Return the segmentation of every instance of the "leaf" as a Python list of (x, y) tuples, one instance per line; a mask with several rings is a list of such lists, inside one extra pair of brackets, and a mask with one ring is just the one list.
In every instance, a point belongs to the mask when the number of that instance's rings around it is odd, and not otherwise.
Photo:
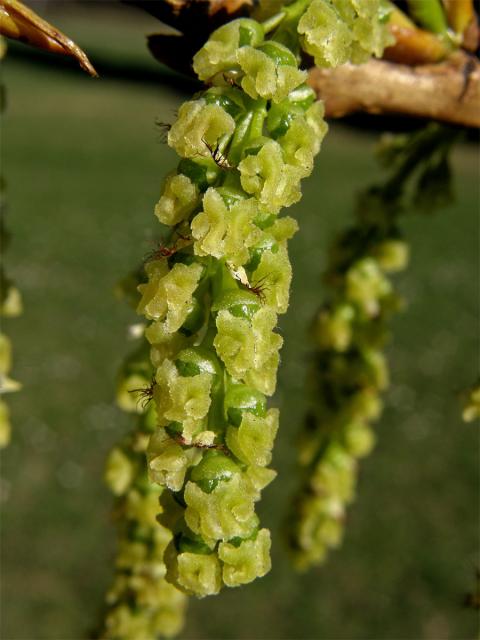
[(77, 60), (81, 67), (93, 77), (99, 76), (84, 52), (69, 38), (26, 6), (17, 0), (0, 0), (0, 34), (32, 45), (50, 52), (71, 56)]

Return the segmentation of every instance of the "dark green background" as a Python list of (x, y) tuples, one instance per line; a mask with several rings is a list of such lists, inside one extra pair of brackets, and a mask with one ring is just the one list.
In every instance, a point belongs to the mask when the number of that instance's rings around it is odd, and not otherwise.
[[(158, 198), (162, 176), (175, 164), (174, 154), (160, 142), (153, 123), (156, 116), (168, 121), (187, 94), (149, 58), (142, 37), (156, 25), (125, 7), (109, 13), (107, 4), (69, 13), (66, 3), (59, 3), (46, 15), (83, 44), (103, 74), (94, 82), (70, 64), (65, 74), (45, 64), (32, 64), (25, 48), (16, 47), (1, 66), (9, 104), (2, 137), (2, 172), (8, 181), (9, 225), (14, 238), (7, 257), (8, 270), (24, 291), (25, 315), (4, 324), (15, 345), (15, 377), (23, 381), (24, 389), (10, 398), (14, 423), (13, 442), (2, 455), (2, 638), (6, 640), (80, 640), (92, 626), (110, 578), (115, 536), (110, 517), (111, 498), (101, 479), (105, 453), (128, 428), (128, 420), (113, 404), (114, 375), (127, 350), (126, 326), (137, 318), (111, 294), (117, 280), (132, 268), (150, 248), (157, 228), (152, 208)], [(386, 396), (386, 409), (378, 428), (378, 447), (362, 464), (358, 498), (350, 510), (344, 544), (325, 565), (302, 576), (294, 573), (283, 548), (279, 527), (295, 478), (294, 438), (305, 408), (304, 381), (308, 358), (307, 325), (323, 294), (321, 279), (328, 243), (350, 221), (355, 192), (379, 175), (371, 153), (376, 135), (333, 124), (312, 177), (305, 182), (303, 202), (290, 210), (300, 222), (300, 231), (290, 244), (294, 273), (290, 311), (280, 324), (285, 343), (275, 404), (281, 408), (282, 420), (274, 460), (279, 477), (265, 492), (260, 511), (273, 532), (273, 569), (267, 577), (241, 589), (226, 590), (218, 597), (192, 602), (184, 638), (220, 639), (470, 639), (476, 635), (477, 614), (461, 606), (464, 593), (474, 587), (478, 513), (478, 427), (461, 423), (457, 392), (475, 379), (478, 357), (478, 163), (475, 147), (462, 144), (453, 155), (457, 202), (433, 216), (411, 215), (403, 224), (413, 252), (410, 269), (396, 280), (409, 305), (394, 321), (390, 358), (393, 384)]]

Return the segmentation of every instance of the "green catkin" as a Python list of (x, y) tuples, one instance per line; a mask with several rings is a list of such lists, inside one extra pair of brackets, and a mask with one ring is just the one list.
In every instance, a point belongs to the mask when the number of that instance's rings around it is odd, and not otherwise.
[(474, 385), (473, 385), (462, 393), (462, 402), (463, 406), (462, 413), (462, 419), (468, 423), (480, 419), (480, 382), (478, 382)]
[[(20, 390), (21, 384), (9, 377), (12, 365), (12, 347), (11, 342), (7, 335), (0, 331), (0, 448), (7, 446), (10, 440), (11, 429), (10, 414), (9, 408), (2, 395), (8, 393)], [(0, 319), (18, 316), (22, 311), (22, 301), (20, 293), (13, 283), (6, 275), (2, 264), (0, 264)], [(10, 236), (5, 225), (6, 204), (5, 199), (5, 185), (3, 176), (0, 176), (0, 251), (3, 255), (9, 242)], [(0, 113), (3, 114), (5, 104), (5, 96), (3, 85), (0, 89)], [(6, 50), (5, 42), (0, 36), (0, 60), (4, 57)]]
[[(329, 550), (339, 545), (342, 537), (347, 506), (354, 497), (359, 459), (370, 452), (375, 441), (372, 425), (380, 416), (382, 409), (382, 395), (388, 385), (388, 367), (384, 353), (391, 315), (401, 307), (401, 300), (395, 292), (391, 275), (407, 268), (409, 250), (398, 225), (398, 218), (415, 204), (425, 206), (424, 190), (428, 189), (434, 207), (447, 201), (445, 194), (449, 191), (448, 168), (448, 152), (457, 133), (435, 125), (429, 125), (422, 131), (413, 135), (384, 138), (379, 152), (390, 168), (390, 175), (384, 183), (368, 189), (359, 196), (356, 213), (357, 223), (340, 235), (333, 247), (326, 276), (330, 297), (317, 313), (312, 326), (312, 336), (315, 347), (310, 374), (312, 405), (300, 435), (299, 461), (303, 476), (300, 487), (293, 499), (287, 522), (288, 540), (294, 562), (299, 569), (305, 569), (324, 560)], [(407, 189), (417, 175), (416, 188), (407, 203)], [(442, 167), (442, 178), (437, 170)]]
[(118, 549), (115, 564), (115, 575), (113, 583), (106, 596), (106, 609), (103, 631), (99, 637), (111, 640), (141, 640), (173, 637), (180, 631), (183, 625), (186, 596), (165, 580), (164, 551), (172, 536), (171, 532), (157, 523), (158, 501), (162, 489), (148, 481), (145, 452), (155, 421), (154, 409), (151, 405), (137, 420), (137, 426), (132, 433), (122, 444), (111, 451), (106, 466), (106, 480), (117, 499), (115, 513), (118, 524)]
[[(111, 640), (155, 640), (159, 638), (170, 638), (178, 634), (184, 623), (186, 596), (165, 580), (166, 569), (163, 557), (165, 549), (172, 537), (171, 531), (157, 522), (158, 501), (163, 489), (149, 480), (147, 472), (146, 455), (147, 446), (156, 424), (155, 408), (149, 397), (149, 392), (153, 371), (149, 356), (149, 346), (142, 334), (139, 338), (140, 345), (126, 360), (119, 374), (117, 385), (117, 402), (121, 409), (136, 416), (136, 426), (122, 442), (111, 450), (106, 463), (105, 479), (116, 499), (114, 512), (117, 525), (117, 551), (113, 583), (106, 596), (106, 608), (101, 629), (96, 637)], [(120, 286), (122, 296), (138, 303), (138, 273), (134, 273), (123, 281)]]
[(155, 212), (160, 222), (171, 227), (170, 254), (146, 263), (147, 283), (139, 287), (142, 297), (138, 310), (151, 322), (144, 333), (151, 346), (151, 358), (155, 372), (152, 393), (157, 412), (157, 426), (147, 450), (150, 479), (162, 486), (160, 523), (174, 532), (166, 551), (167, 580), (186, 593), (201, 597), (219, 592), (223, 585), (239, 586), (266, 574), (270, 568), (270, 532), (260, 526), (254, 507), (262, 491), (276, 475), (268, 466), (278, 425), (278, 410), (267, 407), (267, 397), (274, 393), (282, 338), (275, 330), (278, 315), (287, 310), (291, 270), (286, 244), (298, 227), (292, 218), (279, 216), (280, 210), (301, 200), (300, 181), (310, 174), (326, 129), (322, 106), (306, 83), (306, 72), (297, 68), (301, 45), (322, 63), (332, 65), (380, 52), (388, 38), (380, 20), (380, 2), (349, 0), (296, 0), (268, 22), (268, 35), (260, 23), (246, 18), (233, 21), (217, 29), (194, 58), (193, 69), (208, 88), (180, 107), (178, 118), (168, 132), (168, 143), (182, 157), (176, 171), (168, 176)]

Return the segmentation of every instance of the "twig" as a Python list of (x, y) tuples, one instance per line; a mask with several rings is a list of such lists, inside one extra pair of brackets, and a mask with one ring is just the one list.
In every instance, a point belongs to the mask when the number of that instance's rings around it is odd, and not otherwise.
[(426, 118), (473, 127), (480, 127), (480, 66), (478, 60), (462, 52), (458, 52), (443, 63), (412, 67), (383, 61), (373, 60), (359, 66), (349, 64), (333, 69), (312, 68), (310, 72), (309, 83), (325, 102), (327, 117), (339, 118), (349, 114), (362, 111), (375, 114), (385, 114), (394, 113)]

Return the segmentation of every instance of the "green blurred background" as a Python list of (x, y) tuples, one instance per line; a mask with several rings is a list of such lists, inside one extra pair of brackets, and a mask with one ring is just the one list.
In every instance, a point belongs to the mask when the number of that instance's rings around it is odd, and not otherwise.
[[(114, 406), (114, 375), (127, 350), (126, 327), (137, 318), (112, 295), (116, 281), (140, 261), (157, 234), (153, 206), (158, 198), (162, 176), (175, 164), (174, 154), (160, 142), (154, 119), (168, 120), (193, 89), (150, 59), (143, 37), (158, 28), (154, 20), (133, 9), (112, 3), (29, 3), (84, 46), (103, 78), (92, 81), (71, 63), (59, 64), (20, 45), (12, 47), (1, 69), (9, 98), (2, 136), (2, 172), (8, 181), (8, 224), (14, 239), (6, 257), (8, 271), (23, 290), (25, 313), (4, 325), (15, 344), (15, 376), (25, 388), (10, 398), (14, 425), (13, 440), (1, 459), (2, 543), (1, 574), (2, 599), (1, 638), (8, 640), (81, 640), (94, 624), (111, 576), (115, 537), (111, 516), (112, 499), (102, 482), (102, 468), (107, 451), (129, 428), (129, 419)], [(283, 416), (273, 464), (280, 477), (266, 490), (259, 511), (274, 532), (273, 569), (267, 577), (241, 589), (225, 590), (221, 596), (192, 602), (183, 638), (194, 639), (469, 639), (476, 636), (477, 615), (462, 605), (464, 593), (474, 588), (478, 517), (478, 430), (461, 422), (457, 392), (475, 380), (478, 361), (478, 155), (473, 143), (458, 145), (453, 158), (457, 202), (433, 216), (411, 215), (403, 224), (413, 252), (409, 270), (396, 281), (409, 305), (394, 321), (390, 358), (393, 384), (386, 396), (386, 410), (378, 426), (378, 444), (372, 456), (362, 462), (358, 497), (349, 514), (344, 544), (322, 567), (301, 576), (292, 572), (278, 531), (295, 479), (294, 439), (306, 406), (304, 383), (308, 355), (307, 326), (324, 293), (321, 280), (328, 243), (351, 219), (355, 192), (379, 176), (372, 152), (377, 133), (333, 122), (313, 176), (305, 182), (303, 202), (290, 210), (300, 222), (300, 231), (291, 243), (294, 277), (290, 310), (279, 326), (285, 339), (276, 403)]]

